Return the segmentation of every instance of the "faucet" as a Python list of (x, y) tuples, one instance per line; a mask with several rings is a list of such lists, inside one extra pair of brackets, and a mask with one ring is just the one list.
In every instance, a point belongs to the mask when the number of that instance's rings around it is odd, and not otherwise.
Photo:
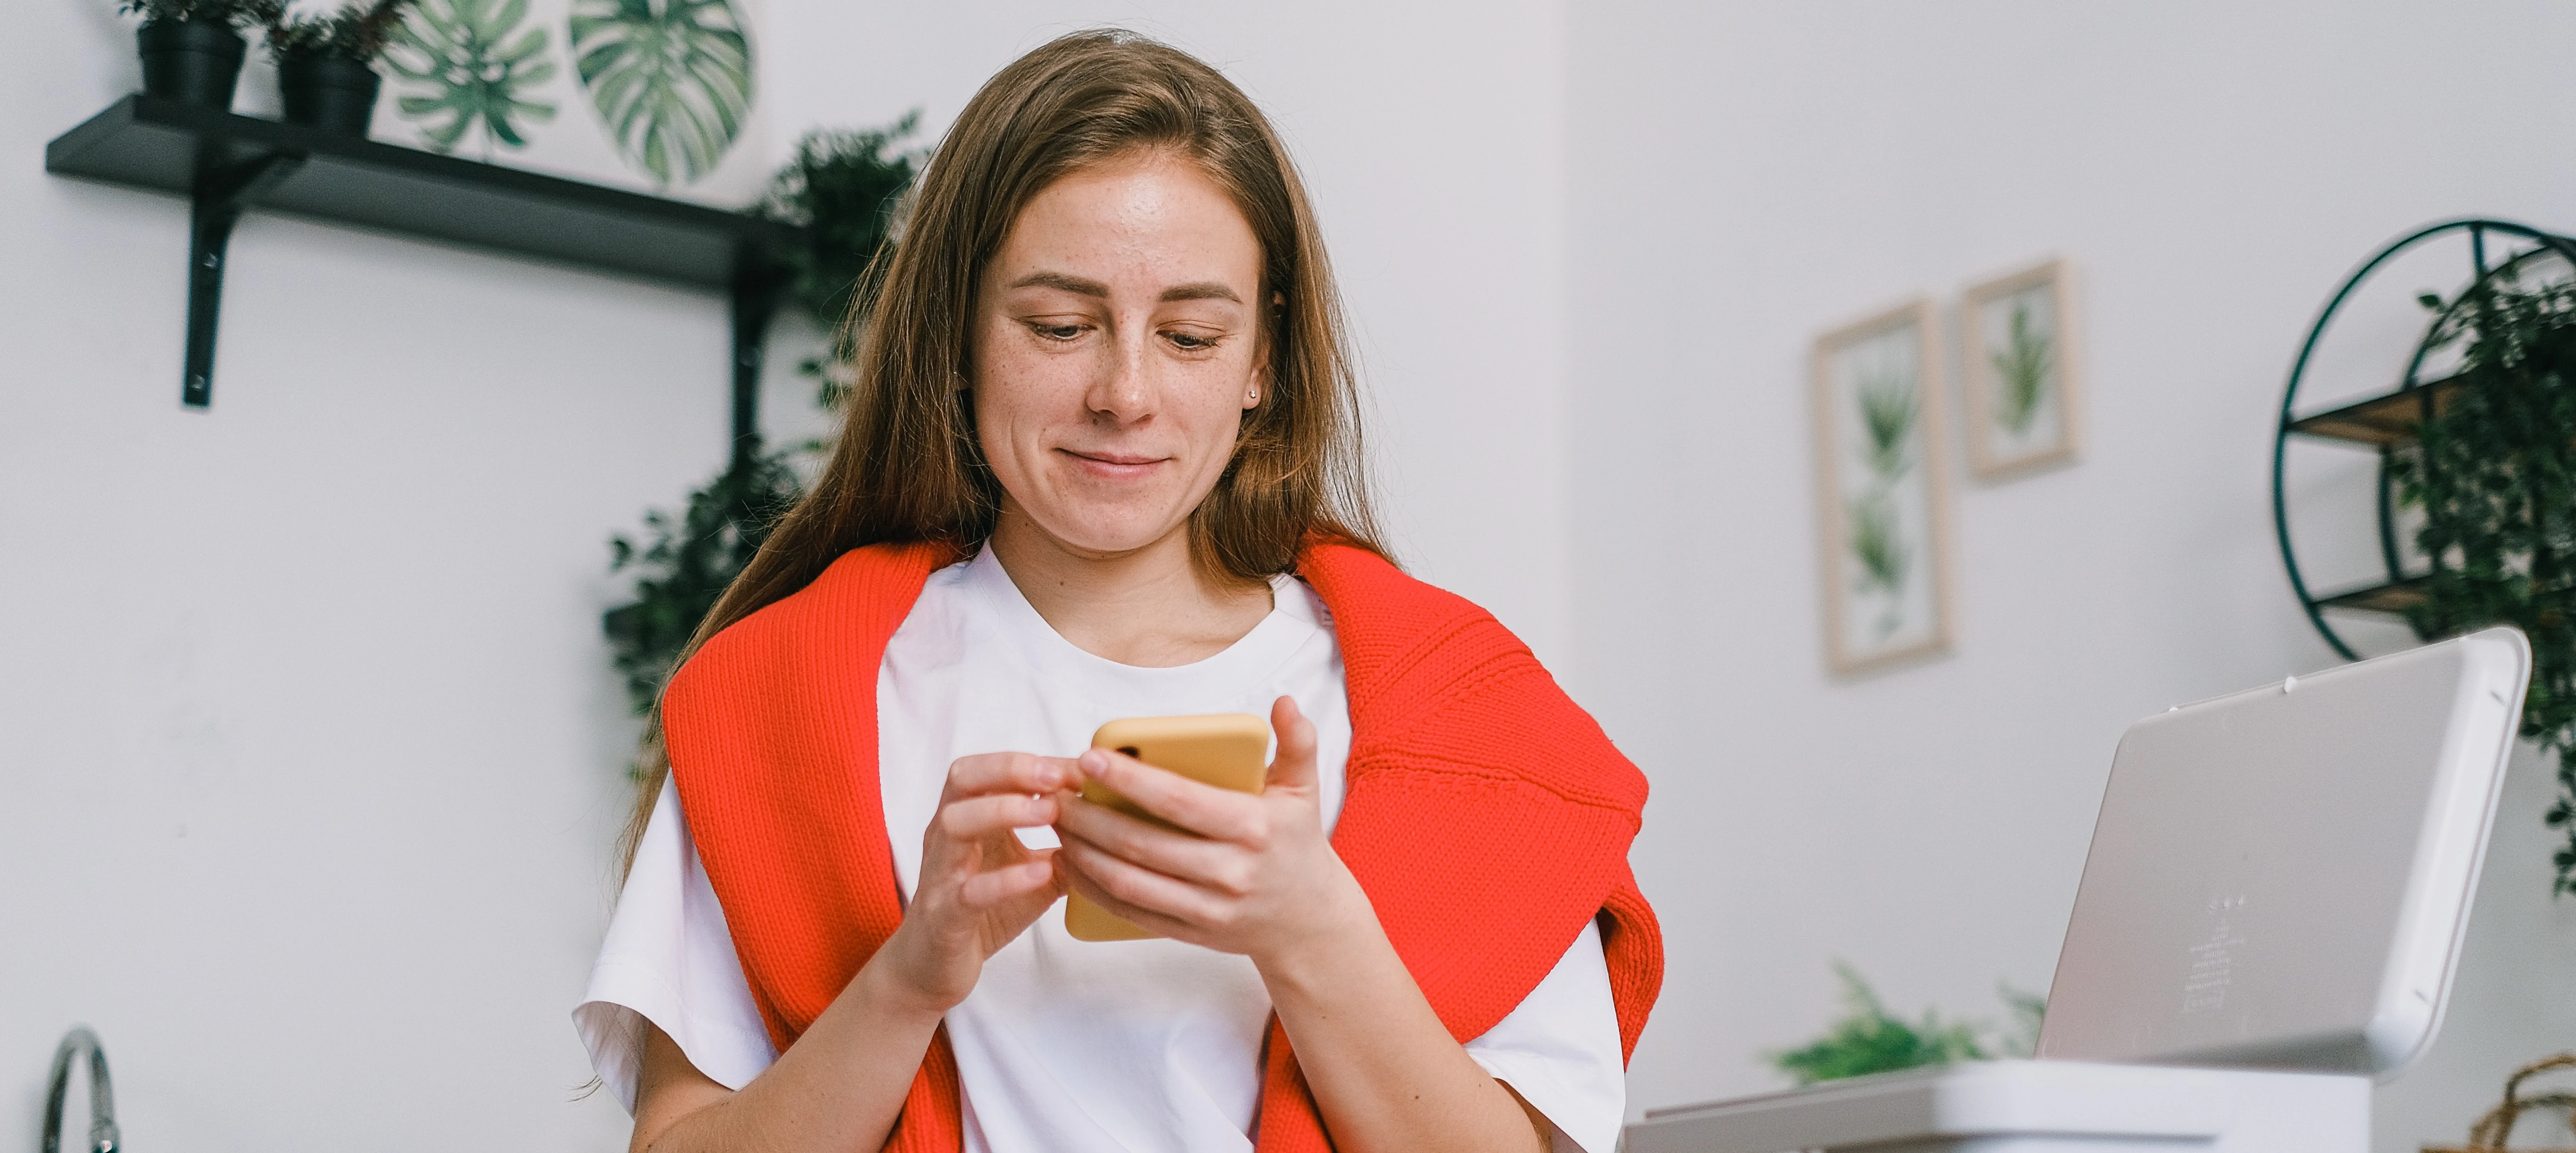
[(60, 1153), (60, 1135), (72, 1067), (76, 1058), (85, 1051), (88, 1057), (91, 1118), (87, 1153), (117, 1153), (122, 1148), (114, 1114), (111, 1083), (106, 1059), (96, 1034), (86, 1026), (75, 1026), (65, 1035), (54, 1054), (44, 1122), (42, 1153)]

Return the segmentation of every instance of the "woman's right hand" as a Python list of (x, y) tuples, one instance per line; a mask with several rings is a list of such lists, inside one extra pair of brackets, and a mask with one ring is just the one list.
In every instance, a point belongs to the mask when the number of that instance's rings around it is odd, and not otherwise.
[(1064, 892), (1051, 861), (1057, 850), (1028, 850), (1013, 833), (1014, 828), (1047, 826), (1057, 818), (1057, 793), (1080, 780), (1074, 761), (1022, 753), (993, 753), (964, 757), (951, 764), (938, 809), (925, 831), (918, 881), (900, 926), (880, 952), (895, 987), (933, 1013), (944, 1013), (971, 993), (986, 959), (1018, 936)]
[(648, 1025), (639, 1085), (632, 1150), (672, 1153), (746, 1149), (876, 1149), (886, 1144), (943, 1014), (971, 993), (985, 960), (1020, 934), (1061, 895), (1050, 850), (1030, 851), (1012, 834), (1015, 827), (1044, 826), (1057, 819), (1057, 793), (1079, 779), (1072, 761), (1015, 752), (963, 757), (951, 766), (937, 812), (925, 832), (918, 884), (897, 930), (801, 1038), (740, 1092), (729, 1090), (692, 1066), (677, 1044)]

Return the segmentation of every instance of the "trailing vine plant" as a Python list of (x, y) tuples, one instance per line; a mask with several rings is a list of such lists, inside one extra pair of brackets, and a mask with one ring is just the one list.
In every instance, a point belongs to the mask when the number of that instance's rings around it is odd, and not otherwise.
[(836, 409), (846, 381), (834, 373), (856, 353), (848, 344), (857, 330), (840, 322), (851, 313), (874, 254), (893, 229), (896, 203), (913, 181), (923, 153), (904, 147), (918, 128), (918, 109), (889, 126), (862, 130), (819, 130), (806, 134), (757, 207), (764, 217), (808, 229), (814, 243), (784, 254), (791, 276), (789, 296), (801, 310), (832, 332), (835, 344), (825, 353), (802, 360), (798, 371), (818, 382), (818, 405)]
[(682, 511), (648, 510), (644, 516), (646, 540), (640, 544), (622, 534), (611, 537), (611, 572), (634, 571), (633, 599), (605, 612), (601, 622), (636, 715), (648, 715), (684, 646), (724, 590), (749, 561), (776, 522), (802, 493), (788, 454), (756, 450), (743, 455), (705, 487), (691, 493)]
[(2427, 341), (2433, 348), (2460, 347), (2461, 361), (2446, 401), (2419, 426), (2415, 450), (2392, 458), (2391, 468), (2401, 500), (2425, 513), (2415, 543), (2432, 562), (2422, 603), (2408, 610), (2409, 622), (2425, 637), (2441, 636), (2495, 624), (2514, 624), (2531, 639), (2535, 667), (2519, 730), (2557, 758), (2558, 795), (2544, 819), (2567, 837), (2554, 856), (2554, 893), (2576, 892), (2576, 280), (2524, 287), (2517, 265), (2509, 265), (2446, 303), (2431, 294), (2420, 299), (2439, 314)]
[[(604, 612), (602, 624), (635, 715), (649, 715), (682, 650), (717, 600), (802, 492), (798, 463), (825, 449), (821, 441), (772, 450), (757, 439), (738, 448), (727, 467), (676, 511), (648, 510), (639, 537), (611, 537), (611, 573), (633, 573), (632, 598)], [(848, 360), (846, 317), (866, 299), (865, 272), (894, 229), (894, 209), (913, 178), (922, 154), (899, 148), (917, 124), (917, 112), (885, 128), (861, 131), (818, 131), (807, 136), (754, 211), (806, 229), (810, 246), (783, 254), (792, 274), (787, 298), (836, 337), (828, 354), (807, 359), (800, 369), (819, 381), (818, 404), (836, 409), (842, 396), (840, 365)]]

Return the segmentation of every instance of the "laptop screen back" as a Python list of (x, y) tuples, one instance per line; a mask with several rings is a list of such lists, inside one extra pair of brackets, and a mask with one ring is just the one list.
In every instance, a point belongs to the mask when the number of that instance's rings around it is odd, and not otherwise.
[(2392, 1070), (2422, 1050), (2437, 1029), (2529, 675), (2529, 646), (2517, 630), (2495, 629), (2168, 711), (2131, 726), (2118, 749), (2052, 987), (2038, 1053), (2041, 1058), (2379, 1073)]

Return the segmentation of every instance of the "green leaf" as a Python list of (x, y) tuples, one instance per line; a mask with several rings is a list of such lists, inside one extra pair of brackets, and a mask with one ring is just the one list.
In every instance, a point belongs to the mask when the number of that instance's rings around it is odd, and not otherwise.
[(1900, 477), (1910, 464), (1907, 441), (1918, 414), (1918, 397), (1909, 375), (1899, 370), (1886, 370), (1868, 374), (1859, 380), (1856, 389), (1867, 442), (1863, 458), (1873, 473), (1889, 483)]
[(528, 14), (526, 0), (424, 0), (388, 38), (382, 59), (396, 85), (412, 90), (396, 99), (396, 108), (405, 118), (422, 121), (423, 137), (435, 151), (453, 152), (480, 127), (488, 156), (491, 146), (524, 147), (521, 124), (551, 120), (555, 106), (527, 97), (529, 91), (554, 76), (554, 64), (541, 58), (549, 41), (545, 29), (533, 28), (511, 39)]
[(692, 182), (715, 169), (747, 121), (754, 97), (751, 47), (741, 19), (728, 0), (576, 0), (567, 28), (578, 74), (595, 107), (626, 158), (663, 185)]
[(742, 458), (689, 498), (677, 517), (659, 509), (646, 512), (643, 544), (621, 535), (611, 538), (612, 572), (635, 570), (632, 599), (605, 611), (601, 624), (637, 715), (649, 715), (668, 676), (697, 627), (802, 491), (786, 453), (755, 453)]
[[(1965, 1022), (1944, 1023), (1936, 1013), (1928, 1010), (1920, 1021), (1911, 1023), (1891, 1017), (1865, 981), (1849, 965), (1837, 962), (1834, 968), (1843, 986), (1844, 1016), (1831, 1024), (1823, 1036), (1798, 1048), (1768, 1055), (1775, 1066), (1801, 1084), (1984, 1058), (1989, 1054), (1978, 1039), (1979, 1027)], [(2017, 1011), (2037, 1013), (2017, 1005)]]
[(2015, 436), (2026, 435), (2044, 397), (2053, 363), (2053, 340), (2034, 329), (2027, 304), (2016, 299), (2010, 319), (2006, 347), (1989, 358), (2001, 385), (1996, 400), (1996, 419)]
[(828, 409), (838, 405), (847, 384), (833, 375), (834, 367), (849, 362), (858, 326), (851, 322), (865, 293), (862, 282), (891, 232), (895, 209), (916, 175), (924, 153), (901, 146), (917, 131), (918, 110), (893, 124), (871, 130), (818, 130), (802, 138), (793, 159), (781, 169), (755, 210), (767, 218), (803, 228), (811, 243), (784, 254), (791, 275), (790, 298), (836, 338), (830, 357), (805, 360), (798, 371), (818, 382), (818, 403)]

